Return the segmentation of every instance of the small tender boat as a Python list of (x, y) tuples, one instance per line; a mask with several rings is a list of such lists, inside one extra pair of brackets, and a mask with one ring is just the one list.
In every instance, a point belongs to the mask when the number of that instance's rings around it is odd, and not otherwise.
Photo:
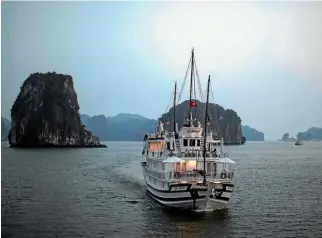
[(295, 145), (303, 145), (304, 144), (303, 140), (297, 140), (295, 143)]

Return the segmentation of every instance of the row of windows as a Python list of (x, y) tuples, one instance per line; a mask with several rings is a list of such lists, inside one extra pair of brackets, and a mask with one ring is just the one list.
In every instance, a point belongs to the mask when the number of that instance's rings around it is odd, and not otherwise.
[(151, 177), (147, 174), (146, 176), (149, 183), (154, 185), (154, 186), (159, 188), (168, 189), (169, 183), (158, 180), (155, 178)]
[(199, 139), (184, 139), (183, 142), (183, 146), (189, 146), (187, 145), (194, 147), (194, 146), (198, 146), (198, 148), (201, 144), (201, 140)]
[(152, 171), (147, 168), (147, 174), (149, 174), (154, 177), (157, 178), (161, 179), (165, 176), (163, 175), (165, 174), (154, 171)]
[(164, 172), (165, 168), (165, 163), (159, 162), (160, 161), (155, 161), (151, 159), (147, 158), (146, 160), (147, 164), (148, 167), (158, 170), (162, 169)]

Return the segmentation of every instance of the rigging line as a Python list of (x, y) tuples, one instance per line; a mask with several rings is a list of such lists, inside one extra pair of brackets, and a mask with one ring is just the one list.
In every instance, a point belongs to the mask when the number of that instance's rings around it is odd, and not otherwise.
[(189, 70), (192, 59), (192, 56), (189, 61), (189, 62), (186, 72), (184, 80), (182, 84), (180, 92), (178, 96), (178, 98), (176, 103), (177, 105), (180, 100), (181, 96), (181, 95), (184, 89), (186, 83), (187, 77)]
[[(197, 67), (196, 60), (195, 62), (195, 67), (197, 80), (198, 88), (200, 96), (200, 101), (203, 102), (204, 102), (204, 96), (203, 96), (201, 83), (198, 70)], [(196, 88), (195, 89), (196, 91)], [(197, 115), (197, 112), (196, 113)]]
[(215, 105), (214, 94), (214, 93), (212, 89), (212, 84), (210, 89), (211, 93), (211, 99)]
[(171, 102), (173, 101), (174, 91), (174, 89), (171, 94), (171, 96), (167, 107), (165, 111), (166, 114), (170, 108)]
[[(195, 102), (197, 100), (196, 87), (196, 81), (195, 83), (196, 75), (194, 70), (193, 78), (194, 92), (194, 98)], [(195, 119), (197, 119), (198, 106), (198, 104), (196, 108), (195, 106), (195, 112), (194, 110), (195, 114)], [(196, 69), (196, 62), (194, 59), (194, 66)]]
[(202, 102), (206, 101), (204, 99), (204, 95), (203, 93), (201, 84), (198, 70), (196, 64), (195, 66), (197, 78), (197, 81), (199, 90), (200, 98), (201, 96), (201, 100)]
[(210, 90), (211, 88), (211, 93), (213, 104), (215, 105), (214, 112), (214, 122), (216, 129), (216, 134), (217, 132), (220, 136), (221, 134), (221, 130), (219, 116), (218, 110), (218, 106), (215, 102), (214, 97), (214, 93), (212, 89), (212, 85), (210, 84), (211, 85)]

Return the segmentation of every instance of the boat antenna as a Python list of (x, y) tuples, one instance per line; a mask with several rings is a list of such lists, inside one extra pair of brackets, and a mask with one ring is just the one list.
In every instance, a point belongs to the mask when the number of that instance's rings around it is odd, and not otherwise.
[(176, 110), (175, 112), (176, 106), (176, 102), (177, 86), (177, 82), (175, 81), (174, 97), (173, 102), (173, 126), (174, 134), (176, 134)]
[(206, 146), (207, 130), (208, 112), (209, 97), (210, 81), (210, 75), (209, 75), (207, 88), (207, 92), (206, 109), (205, 113), (204, 130), (204, 137), (203, 154), (203, 158), (204, 174), (203, 172), (204, 177), (204, 181), (203, 182), (205, 186), (206, 182)]
[(192, 89), (193, 85), (194, 67), (194, 49), (192, 48), (191, 65), (190, 86), (190, 92), (189, 109), (189, 117), (190, 117), (189, 124), (190, 128), (192, 125), (192, 91), (193, 93)]

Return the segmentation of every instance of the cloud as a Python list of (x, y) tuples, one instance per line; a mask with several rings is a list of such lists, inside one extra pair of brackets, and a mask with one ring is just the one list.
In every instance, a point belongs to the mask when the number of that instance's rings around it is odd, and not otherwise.
[[(156, 17), (154, 28), (154, 40), (161, 58), (165, 59), (164, 63), (174, 74), (183, 75), (188, 63), (191, 48), (195, 47), (197, 66), (204, 76), (210, 72), (240, 71), (252, 66), (257, 59), (268, 57), (276, 61), (279, 67), (283, 67), (291, 70), (322, 91), (322, 68), (319, 64), (322, 60), (322, 48), (320, 44), (322, 40), (322, 3), (318, 2), (268, 3), (240, 3), (215, 2), (187, 3), (170, 3)], [(278, 4), (284, 4), (280, 9)]]

